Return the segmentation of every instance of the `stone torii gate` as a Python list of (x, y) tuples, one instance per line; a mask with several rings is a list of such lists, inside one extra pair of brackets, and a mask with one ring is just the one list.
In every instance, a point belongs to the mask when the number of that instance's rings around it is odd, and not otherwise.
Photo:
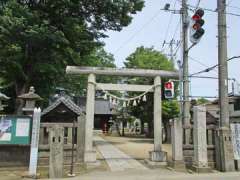
[(179, 73), (172, 71), (155, 70), (137, 69), (128, 69), (124, 68), (120, 69), (112, 68), (90, 67), (67, 66), (66, 71), (67, 74), (78, 75), (83, 74), (88, 75), (87, 99), (86, 106), (86, 114), (85, 133), (84, 162), (96, 162), (96, 153), (93, 149), (93, 133), (94, 115), (95, 93), (97, 89), (109, 91), (114, 91), (112, 90), (121, 91), (135, 91), (142, 92), (149, 91), (153, 86), (149, 85), (141, 85), (119, 84), (112, 84), (96, 83), (96, 75), (119, 76), (131, 76), (146, 77), (150, 77), (154, 78), (154, 88), (153, 87), (154, 95), (154, 149), (150, 153), (150, 160), (156, 162), (166, 162), (167, 158), (167, 153), (162, 150), (162, 113), (161, 98), (162, 94), (161, 89), (161, 77), (166, 77), (171, 78), (178, 79)]

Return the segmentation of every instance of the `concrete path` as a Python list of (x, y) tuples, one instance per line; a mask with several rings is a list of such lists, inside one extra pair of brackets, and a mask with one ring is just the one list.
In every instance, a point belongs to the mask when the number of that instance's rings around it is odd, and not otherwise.
[(136, 160), (129, 156), (125, 154), (125, 153), (121, 151), (113, 145), (108, 142), (102, 138), (98, 136), (95, 136), (94, 138), (94, 142), (97, 148), (100, 152), (106, 161), (109, 167), (112, 172), (121, 171), (123, 171), (129, 169), (135, 170), (133, 169), (140, 170), (147, 170), (147, 168)]
[(128, 171), (120, 172), (122, 171), (114, 172), (94, 172), (69, 179), (69, 180), (239, 180), (240, 178), (240, 172), (222, 173), (215, 173), (199, 174), (193, 173), (195, 174), (184, 173), (162, 169), (155, 169), (153, 170), (147, 170), (143, 171), (139, 170)]

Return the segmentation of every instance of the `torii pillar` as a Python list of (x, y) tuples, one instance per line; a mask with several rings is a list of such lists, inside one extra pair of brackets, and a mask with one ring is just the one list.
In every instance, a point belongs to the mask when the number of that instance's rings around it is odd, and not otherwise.
[(154, 150), (150, 152), (149, 151), (150, 156), (150, 160), (154, 162), (163, 162), (163, 165), (166, 165), (167, 159), (167, 153), (163, 151), (162, 150), (162, 102), (161, 97), (162, 99), (161, 88), (161, 80), (160, 76), (156, 76), (154, 80), (154, 87), (155, 85), (154, 94)]
[(94, 115), (95, 97), (95, 85), (96, 79), (95, 75), (91, 73), (91, 74), (88, 75), (88, 81), (87, 96), (86, 109), (86, 113), (85, 132), (85, 147), (84, 158), (84, 162), (90, 163), (96, 161), (96, 153), (93, 149), (93, 137)]

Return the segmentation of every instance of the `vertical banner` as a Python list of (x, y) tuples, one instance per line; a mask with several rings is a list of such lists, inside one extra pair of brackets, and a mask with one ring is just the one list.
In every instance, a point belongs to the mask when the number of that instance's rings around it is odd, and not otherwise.
[(234, 157), (235, 160), (240, 160), (240, 124), (238, 123), (234, 124), (232, 124), (230, 125), (232, 134), (232, 141), (233, 145)]
[(40, 129), (40, 124), (41, 110), (40, 108), (36, 108), (34, 109), (33, 120), (32, 129), (31, 146), (30, 158), (29, 169), (29, 175), (34, 176), (36, 176), (37, 172), (37, 168), (38, 152), (39, 135)]

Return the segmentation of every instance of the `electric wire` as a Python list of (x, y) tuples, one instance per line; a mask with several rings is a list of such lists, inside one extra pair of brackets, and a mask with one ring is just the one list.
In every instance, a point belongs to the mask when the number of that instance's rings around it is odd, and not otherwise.
[(198, 0), (197, 5), (196, 3), (196, 7), (194, 11), (195, 11), (199, 8), (201, 1), (202, 0)]
[[(173, 15), (171, 12), (168, 24), (166, 29), (165, 34), (164, 40), (162, 44), (162, 48), (161, 50), (163, 53), (163, 49), (168, 36), (170, 26), (172, 22), (173, 16)], [(175, 0), (174, 3), (173, 9), (175, 9), (177, 0)], [(170, 2), (172, 3), (173, 1), (173, 0)]]
[(172, 39), (172, 40), (175, 39), (176, 34), (180, 25), (180, 22), (182, 21), (179, 20), (174, 31), (174, 33)]
[(226, 5), (227, 7), (236, 9), (240, 10), (240, 7), (228, 5)]
[[(199, 7), (200, 8), (206, 11), (211, 12), (217, 13), (218, 11), (216, 8), (215, 10), (207, 8)], [(230, 12), (226, 12), (225, 14), (234, 16), (239, 17), (240, 17), (240, 14), (238, 14)], [(194, 10), (195, 8), (195, 6), (188, 4), (186, 5), (189, 7), (194, 9), (191, 10)]]
[(149, 24), (153, 22), (154, 19), (158, 17), (158, 16), (161, 11), (162, 10), (158, 10), (143, 26), (125, 41), (114, 51), (114, 54), (118, 52), (125, 46), (141, 32), (142, 32), (142, 31), (146, 26), (147, 28)]
[[(190, 77), (196, 75), (203, 73), (209, 72), (215, 69), (215, 68), (219, 66), (219, 64), (216, 64), (216, 65), (209, 67), (208, 68), (198, 72), (191, 74)], [(231, 61), (231, 60), (240, 58), (240, 56), (234, 56), (230, 58), (226, 61)]]
[(233, 1), (234, 0), (229, 0), (227, 4), (228, 7)]
[[(199, 61), (194, 58), (190, 56), (188, 56), (190, 60), (191, 60), (198, 63), (199, 64), (207, 68), (209, 67), (209, 66), (205, 64), (200, 61)], [(217, 70), (213, 69), (216, 74), (217, 72)]]

